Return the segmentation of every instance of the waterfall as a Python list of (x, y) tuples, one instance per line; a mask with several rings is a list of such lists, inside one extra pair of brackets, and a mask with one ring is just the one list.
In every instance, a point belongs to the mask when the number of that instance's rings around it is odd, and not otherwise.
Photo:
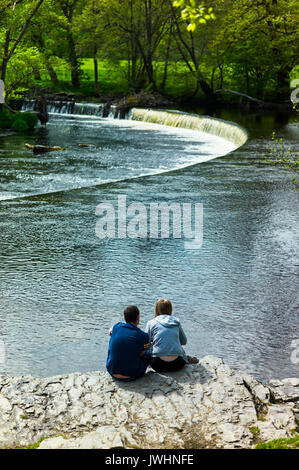
[(31, 100), (23, 100), (21, 106), (21, 110), (25, 112), (35, 111), (34, 110), (36, 101), (33, 99)]
[(111, 105), (109, 111), (108, 117), (110, 118), (114, 118), (115, 119), (119, 117), (117, 109), (117, 106), (115, 105)]
[[(237, 148), (244, 144), (248, 138), (248, 131), (236, 123), (208, 116), (185, 113), (179, 111), (150, 109), (136, 108), (132, 108), (124, 118), (136, 121), (141, 121), (163, 125), (194, 130), (217, 136), (235, 144)], [(80, 115), (106, 117), (114, 119), (120, 118), (120, 114), (116, 105), (96, 103), (83, 103), (72, 101), (67, 101), (57, 100), (57, 101), (47, 101), (47, 112), (54, 114), (61, 114)], [(35, 107), (35, 100), (23, 100), (21, 107), (22, 111), (33, 111)]]
[(55, 114), (68, 114), (96, 116), (102, 116), (102, 111), (103, 105), (98, 103), (83, 103), (71, 101), (47, 101), (47, 112)]
[(129, 119), (159, 124), (169, 126), (195, 130), (214, 135), (225, 139), (234, 143), (238, 148), (248, 140), (248, 133), (244, 128), (233, 122), (207, 116), (203, 116), (194, 114), (183, 113), (178, 111), (171, 111), (137, 108), (132, 108), (129, 115)]
[(60, 101), (48, 101), (47, 104), (47, 111), (48, 113), (61, 114), (71, 114), (74, 104), (74, 102), (69, 102), (71, 101), (66, 102)]
[(73, 111), (71, 114), (85, 115), (89, 115), (102, 116), (103, 110), (103, 105), (98, 103), (74, 103)]
[[(103, 116), (104, 105), (100, 103), (82, 103), (73, 101), (53, 100), (48, 100), (47, 103), (47, 109), (48, 113), (55, 114), (73, 114), (80, 115), (99, 116)], [(35, 106), (36, 100), (23, 100), (20, 107), (22, 111), (26, 112), (35, 111)]]

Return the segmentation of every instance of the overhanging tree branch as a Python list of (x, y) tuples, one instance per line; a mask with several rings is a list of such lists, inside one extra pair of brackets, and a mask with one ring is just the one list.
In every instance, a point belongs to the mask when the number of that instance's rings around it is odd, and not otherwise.
[(9, 52), (8, 56), (8, 60), (9, 60), (15, 51), (15, 50), (22, 39), (28, 28), (32, 19), (37, 12), (44, 0), (39, 0), (37, 4), (27, 19), (18, 37), (14, 42), (14, 44)]

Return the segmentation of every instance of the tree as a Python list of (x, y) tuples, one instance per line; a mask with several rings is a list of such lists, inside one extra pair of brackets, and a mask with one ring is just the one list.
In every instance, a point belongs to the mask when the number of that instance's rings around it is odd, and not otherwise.
[(36, 15), (44, 0), (30, 0), (26, 2), (24, 0), (20, 0), (13, 2), (9, 2), (6, 0), (1, 0), (0, 7), (1, 14), (0, 25), (1, 26), (0, 33), (1, 58), (0, 73), (1, 71), (0, 79), (5, 82), (8, 64), (16, 52), (26, 33), (35, 15)]
[(156, 90), (157, 88), (153, 64), (156, 52), (166, 30), (170, 18), (169, 5), (168, 0), (112, 0), (109, 4), (106, 14), (108, 24), (118, 36), (122, 46), (130, 57), (131, 71), (130, 69), (132, 82), (136, 75), (139, 60), (142, 65), (142, 71), (144, 71), (151, 89)]
[(253, 0), (249, 3), (244, 0), (220, 0), (215, 3), (215, 11), (218, 25), (217, 32), (210, 46), (212, 50), (217, 48), (224, 62), (231, 67), (233, 75), (237, 78), (236, 83), (244, 90), (260, 98), (265, 98), (271, 90), (275, 91), (272, 96), (284, 100), (289, 100), (290, 89), (289, 91), (290, 72), (298, 59), (298, 47), (297, 4), (297, 0)]
[(195, 88), (192, 95), (195, 96), (200, 88), (206, 96), (211, 97), (213, 96), (213, 91), (201, 68), (202, 62), (202, 58), (206, 51), (207, 45), (207, 39), (201, 28), (186, 29), (186, 20), (174, 7), (171, 0), (169, 0), (174, 26), (174, 35), (178, 49), (181, 55), (181, 56), (195, 80)]
[(66, 37), (67, 47), (67, 55), (68, 61), (70, 65), (71, 71), (71, 77), (72, 85), (77, 88), (81, 87), (80, 86), (80, 67), (78, 54), (76, 48), (76, 42), (74, 36), (74, 32), (73, 28), (76, 14), (80, 14), (80, 9), (82, 6), (82, 0), (53, 0), (54, 11), (56, 12), (57, 27), (63, 29)]
[(94, 67), (94, 74), (95, 94), (99, 95), (99, 81), (98, 58), (99, 49), (103, 49), (104, 39), (104, 31), (105, 27), (103, 23), (103, 2), (100, 0), (87, 0), (82, 10), (81, 14), (76, 17), (74, 21), (74, 35), (80, 52), (88, 56), (92, 55)]

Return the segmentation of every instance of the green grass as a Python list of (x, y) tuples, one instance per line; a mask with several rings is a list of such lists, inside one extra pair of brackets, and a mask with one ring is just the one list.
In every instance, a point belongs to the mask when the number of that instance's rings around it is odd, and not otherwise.
[(49, 437), (44, 437), (40, 439), (36, 442), (28, 446), (27, 449), (37, 449), (43, 440), (47, 439)]
[(260, 429), (256, 426), (252, 426), (254, 427), (250, 427), (249, 430), (255, 438), (260, 434)]
[(68, 439), (68, 436), (64, 434), (60, 433), (61, 434), (52, 435), (43, 437), (34, 443), (26, 447), (26, 449), (35, 449), (39, 448), (39, 447), (41, 443), (42, 442), (47, 439), (58, 437), (63, 437), (64, 439)]
[(297, 434), (297, 435), (291, 438), (283, 438), (277, 439), (259, 444), (255, 446), (255, 449), (299, 449), (299, 434)]
[[(71, 73), (70, 68), (66, 65), (55, 66), (55, 69), (59, 82), (56, 86), (51, 81), (49, 75), (45, 72), (41, 74), (42, 80), (35, 83), (38, 88), (49, 88), (53, 93), (63, 91), (87, 97), (95, 97), (94, 78), (94, 66), (93, 59), (89, 58), (81, 58), (80, 61), (80, 88), (76, 89), (71, 84)], [(194, 77), (187, 67), (184, 61), (170, 61), (168, 65), (168, 71), (165, 89), (161, 91), (161, 87), (164, 71), (164, 63), (161, 61), (154, 61), (154, 69), (155, 77), (158, 89), (166, 95), (172, 98), (180, 100), (188, 97), (192, 97), (196, 85)], [(112, 61), (104, 58), (104, 60), (98, 60), (99, 95), (118, 95), (122, 96), (127, 95), (133, 92), (127, 80), (127, 70), (128, 64), (126, 60)], [(224, 88), (238, 89), (246, 86), (240, 82), (242, 74), (241, 74), (227, 64), (224, 69), (225, 83)], [(270, 82), (265, 87), (265, 99), (274, 98), (275, 92), (275, 83)], [(201, 71), (208, 81), (211, 76), (211, 65), (207, 62), (202, 62), (200, 66)], [(229, 102), (238, 101), (238, 97), (222, 95), (222, 99)], [(291, 80), (299, 76), (299, 66), (295, 66), (291, 74)], [(251, 84), (253, 88), (249, 94), (254, 96), (255, 83), (253, 79)], [(215, 77), (214, 86), (218, 87), (217, 77)], [(199, 90), (197, 98), (202, 97), (202, 92)], [(147, 91), (146, 82), (143, 88)]]
[[(69, 68), (64, 66), (56, 67), (55, 69), (59, 82), (58, 86), (53, 85), (48, 74), (46, 73), (41, 74), (42, 81), (37, 82), (37, 87), (50, 87), (53, 92), (64, 91), (71, 93), (78, 93), (84, 96), (94, 96), (94, 68), (93, 59), (86, 58), (80, 60), (81, 79), (80, 80), (80, 89), (75, 89), (71, 84), (71, 72)], [(99, 88), (99, 93), (104, 95), (109, 94), (114, 94), (125, 95), (132, 92), (126, 78), (127, 61), (121, 60), (116, 63), (106, 60), (102, 60), (98, 62)], [(195, 81), (183, 61), (169, 63), (166, 85), (164, 93), (170, 96), (179, 97), (192, 94), (195, 87)], [(163, 78), (164, 67), (163, 62), (156, 61), (154, 65), (157, 83), (159, 88)]]

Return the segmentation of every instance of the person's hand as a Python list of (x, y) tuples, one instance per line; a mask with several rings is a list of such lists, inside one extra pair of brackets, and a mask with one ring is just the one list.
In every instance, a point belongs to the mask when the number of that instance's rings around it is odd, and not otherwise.
[(112, 331), (113, 327), (112, 326), (109, 330), (109, 336), (113, 335), (112, 334)]

